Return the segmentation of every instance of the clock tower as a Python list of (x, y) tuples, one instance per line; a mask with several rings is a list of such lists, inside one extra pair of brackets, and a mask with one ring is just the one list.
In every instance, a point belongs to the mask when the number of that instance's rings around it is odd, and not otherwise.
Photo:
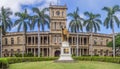
[(51, 45), (54, 49), (52, 50), (56, 51), (54, 50), (59, 50), (60, 52), (60, 48), (62, 40), (62, 34), (61, 36), (62, 32), (62, 27), (66, 27), (66, 25), (67, 17), (65, 16), (67, 16), (66, 13), (67, 8), (66, 5), (60, 6), (62, 5), (50, 5), (49, 9), (50, 17), (50, 47)]

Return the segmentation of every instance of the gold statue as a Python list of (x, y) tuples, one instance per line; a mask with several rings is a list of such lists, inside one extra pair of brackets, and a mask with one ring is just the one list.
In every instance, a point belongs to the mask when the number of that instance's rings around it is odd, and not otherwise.
[(63, 28), (62, 26), (62, 41), (65, 42), (63, 41), (68, 41), (69, 35), (69, 33), (67, 29), (66, 28), (66, 27)]

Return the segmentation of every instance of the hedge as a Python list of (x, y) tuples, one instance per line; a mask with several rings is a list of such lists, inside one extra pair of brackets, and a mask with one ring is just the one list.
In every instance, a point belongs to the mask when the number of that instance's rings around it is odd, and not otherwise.
[[(47, 61), (56, 60), (59, 58), (55, 57), (51, 57), (53, 58), (48, 57), (44, 58), (46, 57), (39, 57), (41, 58), (35, 57), (23, 57), (25, 58), (21, 57), (11, 57), (7, 58), (0, 58), (0, 68), (5, 69), (7, 69), (9, 66), (9, 64), (17, 63), (26, 62), (30, 62), (43, 61)], [(74, 60), (83, 61), (98, 61), (105, 62), (118, 63), (120, 64), (120, 57), (112, 58), (114, 57), (99, 57), (91, 56), (93, 57), (87, 56), (84, 56), (80, 57), (74, 57), (73, 56)]]
[(43, 57), (39, 57), (41, 58), (35, 57), (23, 57), (25, 58), (21, 57), (15, 57), (11, 58), (7, 58), (7, 60), (9, 64), (18, 63), (25, 62), (29, 62), (42, 61), (47, 61), (54, 60), (59, 59), (55, 57), (53, 58), (49, 58), (45, 57), (47, 58)]
[(76, 60), (85, 61), (96, 61), (107, 62), (116, 63), (120, 64), (120, 57), (114, 57), (116, 58), (110, 57), (98, 57), (94, 56), (90, 57), (91, 56), (87, 57), (89, 56), (85, 57), (72, 57)]
[(55, 58), (45, 58), (39, 57), (41, 58), (35, 57), (23, 57), (25, 58), (21, 57), (11, 57), (7, 58), (0, 58), (0, 69), (2, 68), (3, 69), (7, 69), (9, 66), (9, 64), (19, 63), (24, 62), (29, 62), (42, 61), (47, 61), (56, 60), (58, 58), (53, 57)]
[(8, 63), (7, 59), (5, 58), (0, 58), (0, 68), (5, 69), (7, 69), (9, 64)]

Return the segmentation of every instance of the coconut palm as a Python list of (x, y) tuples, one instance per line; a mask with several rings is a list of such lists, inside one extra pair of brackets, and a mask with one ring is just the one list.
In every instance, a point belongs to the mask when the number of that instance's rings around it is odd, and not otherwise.
[(16, 12), (15, 15), (16, 16), (19, 18), (15, 21), (14, 26), (17, 26), (18, 30), (17, 28), (18, 33), (21, 29), (22, 27), (24, 40), (23, 43), (24, 41), (23, 45), (23, 49), (22, 56), (24, 57), (25, 50), (26, 44), (26, 33), (28, 29), (29, 26), (30, 28), (30, 24), (28, 19), (29, 17), (29, 16), (26, 9), (25, 10), (23, 13), (19, 12)]
[(11, 30), (12, 24), (12, 22), (9, 16), (13, 14), (12, 13), (9, 8), (6, 8), (2, 7), (1, 9), (0, 18), (0, 23), (2, 31), (2, 35), (3, 33), (4, 35), (7, 30)]
[(92, 42), (93, 44), (92, 40), (92, 37), (93, 33), (92, 35), (93, 31), (94, 33), (98, 31), (100, 31), (100, 24), (102, 23), (100, 19), (99, 18), (101, 17), (100, 14), (95, 14), (88, 12), (86, 12), (83, 14), (89, 18), (85, 20), (83, 25), (86, 27), (86, 31), (91, 33), (91, 40), (90, 39), (91, 43), (90, 41), (91, 45), (90, 47), (91, 55), (90, 53), (91, 57), (93, 55), (93, 51), (92, 46), (93, 48), (92, 44), (93, 46)]
[(6, 8), (2, 7), (1, 9), (0, 18), (0, 22), (1, 36), (1, 58), (2, 56), (2, 35), (6, 35), (5, 34), (7, 30), (11, 30), (12, 24), (12, 22), (9, 16), (13, 14), (12, 13), (10, 9), (8, 8)]
[(48, 11), (48, 8), (43, 8), (45, 9), (39, 10), (38, 8), (34, 8), (32, 9), (35, 14), (33, 17), (32, 25), (32, 29), (34, 29), (34, 28), (37, 23), (38, 29), (38, 57), (40, 57), (40, 27), (42, 27), (42, 31), (44, 31), (44, 27), (46, 24), (49, 28), (49, 15), (45, 13)]
[[(69, 27), (71, 31), (72, 32), (77, 33), (77, 52), (76, 50), (77, 53), (77, 57), (78, 55), (78, 38), (79, 34), (78, 34), (80, 31), (84, 31), (83, 30), (82, 24), (83, 18), (80, 17), (78, 11), (79, 13), (79, 9), (77, 7), (76, 9), (73, 13), (69, 13), (68, 16), (72, 18), (70, 22)], [(81, 57), (81, 53), (80, 51), (80, 55)]]
[(115, 58), (115, 35), (114, 26), (116, 22), (118, 28), (120, 26), (120, 22), (118, 18), (115, 14), (116, 12), (120, 11), (120, 9), (118, 5), (113, 6), (115, 7), (105, 7), (101, 10), (103, 10), (107, 12), (107, 16), (104, 21), (104, 25), (107, 29), (110, 28), (112, 29), (113, 39), (113, 55)]

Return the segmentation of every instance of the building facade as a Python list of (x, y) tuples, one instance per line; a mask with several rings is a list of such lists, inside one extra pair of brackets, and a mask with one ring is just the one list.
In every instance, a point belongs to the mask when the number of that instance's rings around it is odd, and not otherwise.
[[(40, 50), (41, 56), (45, 57), (49, 57), (59, 56), (60, 54), (60, 49), (62, 40), (61, 37), (61, 28), (62, 26), (66, 26), (67, 20), (67, 9), (66, 5), (61, 6), (55, 5), (50, 5), (49, 9), (50, 17), (50, 31), (46, 32), (40, 32)], [(8, 33), (5, 35), (3, 37), (2, 41), (3, 41), (2, 55), (5, 56), (14, 56), (14, 54), (18, 53), (22, 53), (24, 51), (24, 47), (25, 45), (25, 52), (28, 53), (30, 52), (34, 54), (34, 56), (37, 56), (38, 52), (38, 32), (27, 32), (26, 36), (26, 40), (24, 45), (24, 38), (25, 39), (22, 32), (14, 32), (12, 33)], [(85, 55), (90, 55), (90, 52), (93, 52), (93, 55), (106, 56), (111, 56), (112, 54), (112, 49), (111, 47), (107, 47), (107, 43), (112, 40), (112, 38), (110, 34), (105, 34), (93, 33), (93, 37), (92, 41), (91, 42), (90, 40), (90, 33), (79, 33), (78, 40), (79, 49), (78, 54)], [(71, 53), (74, 55), (76, 55), (77, 38), (77, 34), (75, 33), (71, 33), (70, 31), (70, 36), (69, 40), (68, 40), (71, 47)], [(90, 48), (90, 43), (92, 42), (93, 46), (91, 50)]]

